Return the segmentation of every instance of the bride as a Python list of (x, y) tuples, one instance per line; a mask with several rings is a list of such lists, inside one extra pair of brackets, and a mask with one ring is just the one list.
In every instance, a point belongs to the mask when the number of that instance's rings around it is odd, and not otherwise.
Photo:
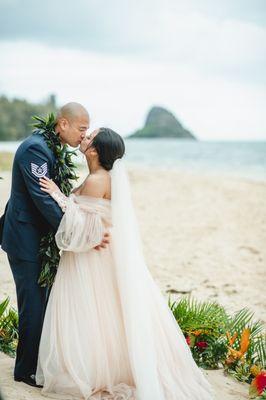
[[(47, 306), (40, 344), (36, 380), (38, 384), (43, 386), (42, 394), (48, 397), (61, 399), (114, 400), (213, 400), (213, 389), (194, 361), (183, 334), (158, 287), (153, 280), (143, 258), (137, 224), (131, 199), (129, 183), (122, 159), (125, 151), (123, 139), (111, 129), (101, 128), (96, 130), (81, 143), (80, 150), (85, 154), (90, 173), (81, 186), (76, 189), (68, 198), (63, 195), (53, 181), (43, 177), (39, 182), (43, 190), (51, 195), (65, 212), (55, 237), (57, 244), (62, 251), (60, 263)], [(105, 233), (110, 232), (110, 241), (107, 247), (99, 250), (99, 246)]]

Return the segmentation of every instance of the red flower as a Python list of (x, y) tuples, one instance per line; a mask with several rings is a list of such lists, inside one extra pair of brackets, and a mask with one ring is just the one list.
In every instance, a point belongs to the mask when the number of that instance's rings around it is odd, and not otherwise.
[(262, 393), (266, 387), (266, 372), (264, 371), (260, 372), (255, 378), (256, 385), (258, 390), (258, 394), (262, 394)]
[(196, 346), (202, 349), (204, 349), (208, 347), (208, 343), (205, 341), (200, 341), (196, 343)]
[(191, 340), (189, 336), (187, 336), (186, 339), (187, 344), (190, 346), (191, 342)]

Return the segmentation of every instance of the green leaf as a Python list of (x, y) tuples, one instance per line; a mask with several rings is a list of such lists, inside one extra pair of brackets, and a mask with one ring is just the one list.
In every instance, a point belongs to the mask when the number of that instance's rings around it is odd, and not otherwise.
[[(48, 146), (52, 151), (55, 156), (55, 160), (53, 174), (54, 180), (64, 194), (68, 196), (71, 192), (72, 186), (71, 180), (77, 180), (78, 178), (75, 172), (76, 167), (73, 163), (71, 157), (76, 154), (75, 151), (68, 150), (67, 144), (61, 145), (59, 135), (55, 132), (56, 120), (54, 114), (49, 114), (46, 118), (35, 116), (32, 118), (36, 121), (35, 125), (43, 136)], [(38, 282), (42, 287), (47, 286), (51, 286), (54, 280), (59, 262), (60, 259), (59, 250), (56, 245), (53, 232), (51, 231), (46, 236), (41, 239), (40, 248), (40, 254), (42, 266)]]

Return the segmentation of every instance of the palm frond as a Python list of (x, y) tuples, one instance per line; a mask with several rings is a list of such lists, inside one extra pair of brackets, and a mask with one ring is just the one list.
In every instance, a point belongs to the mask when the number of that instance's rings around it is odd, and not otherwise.
[(207, 331), (212, 334), (217, 335), (226, 329), (228, 321), (228, 317), (226, 312), (224, 308), (216, 302), (201, 302), (194, 299), (189, 296), (181, 298), (178, 303), (175, 300), (172, 304), (169, 297), (168, 303), (171, 310), (174, 316), (182, 330), (186, 332), (190, 332), (194, 330), (202, 330)]
[(262, 369), (266, 369), (266, 334), (264, 333), (254, 338), (251, 344), (250, 348), (250, 352), (249, 356), (253, 364), (259, 365)]
[[(230, 317), (229, 318), (228, 330), (232, 336), (236, 331), (237, 337), (232, 347), (234, 348), (238, 348), (240, 344), (240, 340), (243, 330), (248, 328), (250, 331), (250, 343), (249, 347), (247, 351), (247, 358), (249, 359), (253, 357), (255, 347), (259, 345), (255, 344), (259, 334), (261, 334), (264, 330), (264, 324), (261, 320), (254, 321), (253, 319), (254, 313), (247, 309), (248, 308), (243, 308)], [(265, 361), (265, 355), (264, 358)]]
[(3, 316), (6, 311), (10, 301), (9, 297), (8, 297), (0, 303), (0, 328), (1, 326), (1, 321)]

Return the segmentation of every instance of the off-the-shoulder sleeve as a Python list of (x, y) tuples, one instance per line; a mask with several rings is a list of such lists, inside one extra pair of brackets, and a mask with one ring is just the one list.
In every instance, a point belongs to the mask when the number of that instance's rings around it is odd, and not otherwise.
[(80, 252), (86, 252), (100, 244), (103, 238), (106, 227), (102, 214), (95, 208), (91, 207), (87, 207), (83, 204), (77, 204), (71, 195), (67, 200), (65, 208), (65, 212), (62, 219), (56, 234), (55, 238), (58, 248), (65, 251)]

